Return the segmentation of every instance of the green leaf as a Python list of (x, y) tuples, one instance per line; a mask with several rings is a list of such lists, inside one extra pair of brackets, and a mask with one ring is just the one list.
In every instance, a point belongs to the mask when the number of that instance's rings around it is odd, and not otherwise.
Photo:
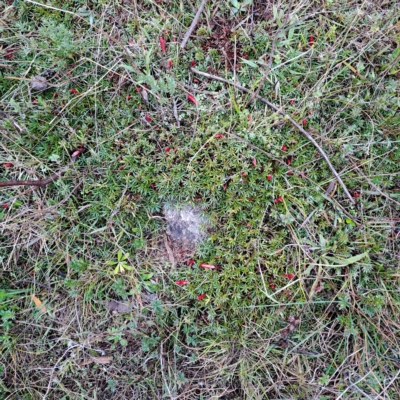
[(49, 156), (49, 160), (53, 162), (58, 162), (60, 160), (60, 156), (57, 154), (53, 154)]
[(291, 41), (294, 35), (294, 28), (290, 28), (292, 29), (289, 29), (288, 36), (288, 40)]
[(339, 265), (334, 265), (332, 266), (338, 267), (345, 266), (356, 263), (357, 262), (364, 258), (369, 254), (368, 252), (364, 252), (364, 253), (354, 256), (344, 260), (332, 257), (325, 257), (331, 261), (335, 262)]
[(241, 58), (241, 61), (246, 64), (252, 67), (253, 68), (259, 68), (259, 66), (256, 62), (251, 60), (247, 60), (243, 58)]
[(135, 69), (131, 66), (127, 64), (121, 64), (120, 66), (130, 72), (135, 72)]

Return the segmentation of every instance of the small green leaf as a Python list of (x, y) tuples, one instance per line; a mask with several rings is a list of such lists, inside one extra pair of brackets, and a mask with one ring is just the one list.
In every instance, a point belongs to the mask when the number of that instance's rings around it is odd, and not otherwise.
[(368, 252), (364, 252), (364, 253), (351, 257), (347, 259), (342, 260), (337, 258), (331, 257), (325, 257), (331, 261), (335, 262), (339, 265), (332, 265), (335, 266), (345, 266), (356, 263), (357, 262), (364, 258), (369, 254)]
[(135, 72), (135, 70), (132, 66), (125, 64), (121, 64), (121, 67), (125, 69), (130, 72)]
[(49, 160), (53, 162), (58, 162), (60, 160), (60, 156), (57, 154), (53, 154), (49, 156)]
[(247, 60), (243, 58), (241, 58), (241, 61), (246, 64), (252, 67), (253, 68), (259, 68), (259, 66), (256, 62), (251, 60)]

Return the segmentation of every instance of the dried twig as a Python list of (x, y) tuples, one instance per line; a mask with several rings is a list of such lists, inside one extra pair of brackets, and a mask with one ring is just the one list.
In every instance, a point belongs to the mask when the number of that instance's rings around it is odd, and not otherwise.
[[(330, 161), (326, 153), (309, 133), (279, 107), (259, 95), (254, 96), (262, 102), (275, 111), (281, 115), (303, 134), (314, 146), (325, 160), (332, 172), (335, 177), (342, 187), (346, 195), (354, 205), (354, 200), (340, 176)], [(214, 80), (220, 81), (233, 86), (248, 94), (253, 95), (254, 92), (234, 82), (232, 82), (221, 77), (203, 72), (199, 71), (195, 68), (191, 68), (191, 71), (195, 73)]]
[(207, 1), (208, 0), (202, 0), (202, 1), (194, 18), (189, 28), (184, 37), (180, 46), (181, 49), (185, 49), (184, 48), (189, 38), (196, 26)]
[(164, 239), (164, 243), (168, 254), (169, 260), (173, 268), (175, 268), (175, 260), (173, 252), (170, 246), (169, 245), (167, 236), (165, 234)]
[(76, 159), (76, 157), (72, 157), (71, 161), (64, 167), (59, 171), (55, 173), (44, 179), (34, 180), (12, 180), (8, 181), (0, 182), (0, 187), (26, 186), (31, 186), (42, 187), (56, 180), (62, 176), (63, 176), (70, 166)]
[(40, 282), (36, 282), (32, 280), (23, 279), (23, 280), (18, 281), (13, 284), (17, 286), (19, 285), (26, 284), (31, 284), (35, 286), (38, 286), (47, 289), (51, 291), (55, 290), (54, 289), (52, 286), (41, 283)]

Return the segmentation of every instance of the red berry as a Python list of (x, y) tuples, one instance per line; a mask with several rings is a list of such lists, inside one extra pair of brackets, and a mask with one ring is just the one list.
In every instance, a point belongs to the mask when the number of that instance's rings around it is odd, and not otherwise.
[(284, 277), (288, 279), (293, 279), (295, 275), (291, 273), (289, 274), (283, 274), (283, 278)]
[(193, 104), (197, 105), (197, 102), (194, 96), (190, 94), (187, 94), (187, 96), (188, 100), (192, 102)]
[(14, 58), (13, 53), (13, 49), (7, 49), (6, 52), (6, 58), (11, 59), (13, 59)]
[(161, 36), (159, 40), (162, 53), (164, 53), (165, 55), (166, 51), (166, 42), (164, 38), (162, 37)]
[(272, 177), (272, 175), (268, 175), (267, 178), (268, 181), (271, 181)]
[(200, 267), (207, 269), (215, 269), (215, 266), (214, 265), (202, 263), (201, 265), (200, 263)]
[(72, 158), (75, 158), (79, 156), (83, 151), (83, 149), (81, 148), (79, 148), (75, 150), (71, 155)]
[(186, 280), (179, 280), (175, 282), (177, 285), (187, 285), (190, 283)]
[(287, 146), (283, 145), (281, 148), (282, 151), (287, 151)]

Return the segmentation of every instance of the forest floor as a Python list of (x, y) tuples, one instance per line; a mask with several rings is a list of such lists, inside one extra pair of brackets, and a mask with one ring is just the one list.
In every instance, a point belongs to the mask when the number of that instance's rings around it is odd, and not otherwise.
[[(352, 399), (398, 399), (400, 391), (400, 113), (400, 2), (395, 0), (282, 0), (208, 1), (186, 45), (181, 45), (201, 3), (172, 0), (114, 1), (0, 0), (0, 399)], [(164, 206), (188, 203), (200, 208), (208, 220), (207, 238), (190, 251), (174, 244), (166, 233)]]

